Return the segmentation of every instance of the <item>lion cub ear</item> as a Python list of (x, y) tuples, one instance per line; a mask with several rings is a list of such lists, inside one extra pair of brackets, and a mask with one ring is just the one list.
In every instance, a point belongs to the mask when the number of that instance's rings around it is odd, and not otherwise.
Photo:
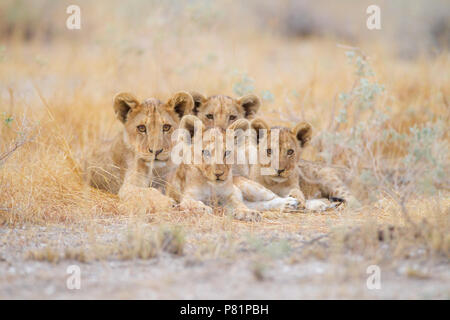
[(270, 129), (269, 125), (263, 120), (258, 118), (253, 120), (252, 120), (250, 124), (251, 124), (251, 129), (255, 130), (256, 134), (256, 141), (259, 145), (260, 140), (264, 138), (267, 134)]
[(300, 146), (303, 147), (311, 140), (312, 134), (312, 126), (307, 122), (301, 122), (295, 126), (292, 130), (292, 132), (300, 143)]
[(246, 119), (239, 119), (229, 125), (227, 129), (237, 130), (241, 130), (245, 131), (249, 129), (250, 127), (250, 121), (249, 121)]
[(235, 144), (241, 146), (245, 141), (245, 137), (248, 129), (250, 129), (250, 121), (246, 119), (239, 119), (234, 122), (228, 126), (227, 130), (227, 134), (229, 134), (229, 129), (233, 130), (232, 133), (234, 137)]
[(130, 110), (134, 109), (140, 105), (139, 101), (137, 99), (133, 94), (127, 92), (123, 92), (115, 95), (113, 99), (113, 105), (116, 116), (123, 124), (127, 121), (127, 117), (130, 111)]
[(175, 111), (179, 118), (180, 119), (185, 115), (190, 114), (192, 111), (194, 107), (194, 101), (192, 97), (189, 93), (181, 91), (174, 94), (174, 96), (169, 100), (167, 105), (168, 109)]
[(207, 99), (205, 96), (195, 91), (191, 91), (190, 93), (194, 101), (194, 107), (192, 111), (194, 115), (197, 115), (200, 107)]
[(204, 129), (204, 126), (201, 120), (195, 116), (191, 115), (186, 115), (181, 119), (180, 123), (179, 128), (187, 130), (191, 138), (191, 139), (197, 135), (202, 133)]
[(245, 118), (249, 119), (253, 119), (259, 109), (261, 105), (261, 101), (260, 101), (259, 97), (253, 94), (249, 94), (242, 97), (238, 99), (238, 103), (243, 109), (245, 113)]

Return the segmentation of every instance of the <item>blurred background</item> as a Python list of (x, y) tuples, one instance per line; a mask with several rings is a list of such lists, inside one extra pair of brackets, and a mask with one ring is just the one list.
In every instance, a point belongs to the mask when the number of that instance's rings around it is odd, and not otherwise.
[[(332, 75), (332, 64), (340, 62), (344, 51), (335, 45), (359, 46), (374, 56), (381, 53), (403, 60), (407, 60), (438, 56), (448, 48), (450, 36), (450, 6), (447, 0), (426, 1), (422, 0), (370, 1), (361, 0), (329, 1), (283, 0), (279, 1), (261, 0), (237, 1), (227, 0), (151, 1), (131, 0), (126, 2), (114, 0), (107, 1), (1, 0), (0, 5), (0, 59), (12, 67), (14, 62), (38, 67), (30, 74), (39, 75), (43, 91), (55, 83), (66, 82), (66, 94), (72, 88), (88, 81), (96, 84), (114, 79), (117, 83), (108, 92), (133, 89), (144, 96), (161, 92), (166, 95), (175, 89), (194, 89), (212, 94), (222, 91), (231, 94), (232, 85), (227, 85), (227, 80), (238, 86), (233, 90), (236, 95), (249, 88), (271, 100), (279, 98), (273, 94), (282, 85), (279, 79), (286, 73), (300, 82), (301, 88), (294, 83), (286, 90), (297, 95), (305, 92), (305, 86), (316, 80), (322, 69)], [(18, 85), (25, 90), (17, 90), (23, 94), (31, 87), (18, 71), (23, 65), (11, 73), (4, 74), (1, 97), (9, 96), (5, 88)], [(81, 30), (68, 30), (65, 24), (69, 15), (65, 10), (73, 3), (81, 8)], [(367, 6), (377, 4), (381, 10), (381, 30), (367, 30)], [(57, 75), (63, 68), (67, 76), (61, 80)], [(308, 80), (304, 77), (310, 70), (314, 73)], [(244, 81), (243, 88), (239, 88), (239, 79)], [(179, 75), (190, 76), (188, 81)], [(337, 88), (327, 97), (331, 99)], [(141, 76), (145, 77), (145, 88), (142, 80)], [(87, 80), (84, 71), (90, 74)]]
[[(70, 41), (79, 41), (87, 44), (98, 45), (107, 42), (114, 46), (122, 45), (122, 49), (151, 50), (164, 38), (173, 37), (194, 40), (200, 37), (220, 37), (227, 41), (235, 41), (260, 34), (271, 34), (294, 41), (301, 39), (330, 37), (348, 44), (356, 44), (362, 42), (382, 41), (393, 47), (392, 49), (403, 57), (415, 57), (420, 54), (437, 52), (448, 47), (450, 36), (450, 6), (447, 0), (398, 0), (392, 1), (374, 0), (370, 1), (362, 0), (329, 1), (285, 0), (278, 1), (262, 0), (237, 1), (229, 0), (195, 0), (181, 1), (177, 0), (155, 1), (131, 0), (126, 2), (115, 0), (86, 1), (24, 0), (3, 0), (0, 4), (0, 35), (2, 40), (42, 41), (49, 44), (63, 40)], [(68, 33), (64, 23), (67, 17), (66, 8), (73, 4), (80, 6), (82, 13), (82, 29), (78, 32)], [(366, 8), (370, 5), (377, 5), (381, 8), (382, 26), (381, 31), (369, 31), (366, 27)]]

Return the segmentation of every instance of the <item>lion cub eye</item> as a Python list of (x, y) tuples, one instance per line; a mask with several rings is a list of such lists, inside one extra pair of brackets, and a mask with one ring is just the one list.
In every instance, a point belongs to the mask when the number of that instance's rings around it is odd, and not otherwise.
[(229, 120), (234, 121), (232, 120), (236, 120), (237, 116), (233, 115), (230, 115)]
[(207, 114), (206, 117), (211, 120), (214, 118), (213, 114)]
[(294, 154), (294, 150), (293, 149), (289, 149), (288, 151), (287, 149), (287, 155), (293, 155)]
[(137, 127), (138, 131), (144, 133), (146, 132), (146, 126), (144, 125), (140, 125), (138, 126)]
[(208, 150), (202, 150), (202, 152), (203, 156), (208, 157), (210, 157), (211, 154), (210, 153)]
[(169, 124), (164, 124), (163, 127), (163, 131), (166, 132), (170, 130), (171, 129), (171, 125)]
[(267, 149), (267, 155), (269, 155), (269, 157), (272, 153), (272, 149), (268, 148), (270, 149)]

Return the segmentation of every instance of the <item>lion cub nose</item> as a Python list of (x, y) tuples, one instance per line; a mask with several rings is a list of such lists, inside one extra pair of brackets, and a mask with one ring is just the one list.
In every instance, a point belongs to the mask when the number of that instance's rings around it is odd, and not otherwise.
[(285, 171), (285, 169), (280, 169), (282, 170), (277, 170), (278, 175), (279, 175)]
[[(162, 149), (158, 150), (157, 149), (155, 156), (157, 156), (164, 150)], [(153, 153), (153, 150), (151, 149), (148, 150), (150, 151), (148, 152)]]
[(218, 178), (224, 174), (224, 172), (220, 172), (222, 173), (215, 173), (215, 176)]

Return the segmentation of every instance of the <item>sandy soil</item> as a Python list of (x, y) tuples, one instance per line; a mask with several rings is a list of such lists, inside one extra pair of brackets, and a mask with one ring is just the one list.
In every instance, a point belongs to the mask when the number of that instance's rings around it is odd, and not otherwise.
[[(68, 228), (60, 225), (45, 227), (30, 226), (13, 229), (0, 227), (0, 298), (5, 299), (160, 299), (337, 299), (355, 298), (360, 299), (450, 299), (450, 269), (447, 260), (435, 259), (428, 261), (413, 258), (397, 260), (393, 264), (385, 259), (381, 262), (381, 289), (369, 290), (366, 284), (368, 276), (365, 269), (373, 263), (361, 256), (348, 254), (340, 257), (322, 257), (317, 253), (307, 256), (303, 254), (313, 244), (327, 246), (327, 235), (323, 233), (266, 231), (253, 233), (239, 232), (235, 235), (225, 234), (196, 234), (187, 232), (183, 254), (176, 255), (163, 251), (153, 259), (120, 259), (113, 256), (99, 259), (100, 249), (91, 249), (92, 258), (85, 262), (68, 258), (62, 252), (75, 248), (92, 248), (93, 241), (114, 246), (119, 239), (127, 239), (128, 221), (123, 219), (111, 219), (106, 223), (75, 226)], [(81, 289), (69, 290), (66, 283), (71, 275), (66, 272), (69, 265), (79, 265), (81, 273)], [(51, 247), (59, 258), (52, 262), (52, 254), (44, 255), (41, 262), (36, 256), (30, 258), (30, 252), (42, 252)], [(209, 249), (207, 243), (219, 244)], [(97, 236), (92, 240), (92, 227)]]

